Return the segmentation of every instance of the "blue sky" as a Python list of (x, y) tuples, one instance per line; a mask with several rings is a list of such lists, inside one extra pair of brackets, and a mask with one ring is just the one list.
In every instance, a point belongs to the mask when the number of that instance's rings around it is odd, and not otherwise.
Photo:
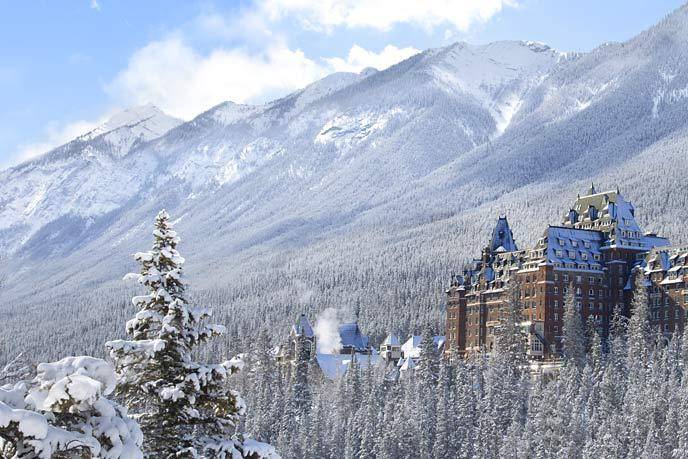
[(604, 42), (625, 40), (653, 24), (683, 3), (677, 0), (415, 0), (274, 0), (221, 2), (173, 0), (160, 1), (68, 0), (62, 2), (47, 1), (3, 2), (0, 27), (0, 167), (11, 165), (43, 152), (89, 130), (115, 112), (129, 106), (153, 103), (174, 116), (188, 119), (224, 100), (247, 103), (263, 102), (299, 88), (333, 71), (357, 71), (367, 66), (384, 68), (420, 50), (462, 40), (474, 43), (517, 39), (542, 41), (562, 51), (587, 51)]

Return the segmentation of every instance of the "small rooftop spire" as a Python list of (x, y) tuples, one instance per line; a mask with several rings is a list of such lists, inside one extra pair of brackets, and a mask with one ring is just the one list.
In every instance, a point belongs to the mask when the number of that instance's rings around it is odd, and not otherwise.
[(588, 191), (588, 195), (592, 195), (596, 194), (596, 192), (595, 187), (593, 182), (591, 182), (591, 185)]

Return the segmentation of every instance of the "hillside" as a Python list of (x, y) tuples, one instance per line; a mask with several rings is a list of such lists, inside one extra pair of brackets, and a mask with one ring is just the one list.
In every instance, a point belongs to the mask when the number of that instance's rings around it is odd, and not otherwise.
[[(112, 319), (127, 315), (126, 295), (120, 278), (133, 265), (128, 255), (146, 247), (154, 214), (164, 206), (176, 220), (189, 266), (188, 275), (200, 298), (214, 305), (221, 317), (232, 318), (235, 327), (266, 323), (286, 324), (300, 310), (316, 311), (329, 307), (360, 312), (361, 325), (376, 338), (392, 329), (405, 332), (429, 321), (439, 328), (443, 290), (450, 272), (478, 253), (497, 214), (507, 213), (520, 245), (528, 245), (548, 223), (557, 223), (572, 199), (592, 181), (606, 187), (618, 186), (635, 204), (641, 224), (679, 241), (688, 240), (684, 227), (688, 88), (688, 9), (683, 8), (628, 42), (604, 45), (586, 54), (566, 54), (534, 42), (501, 42), (478, 46), (462, 43), (421, 53), (386, 70), (330, 76), (280, 100), (256, 107), (224, 103), (183, 124), (151, 108), (129, 115), (32, 161), (0, 173), (0, 235), (2, 295), (11, 341), (24, 342), (38, 354), (57, 354), (73, 348), (99, 353), (70, 335), (83, 320), (95, 327), (95, 334), (113, 335)], [(39, 329), (26, 331), (26, 325), (46, 316), (60, 325), (63, 349), (44, 349)]]

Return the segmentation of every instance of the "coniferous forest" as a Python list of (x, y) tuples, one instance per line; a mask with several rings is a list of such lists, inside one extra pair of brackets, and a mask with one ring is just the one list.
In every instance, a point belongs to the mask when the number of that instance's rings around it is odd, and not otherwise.
[(313, 360), (301, 359), (278, 363), (270, 330), (263, 327), (241, 355), (219, 364), (201, 363), (196, 357), (210, 355), (196, 350), (207, 340), (224, 332), (225, 326), (208, 324), (212, 310), (188, 304), (182, 266), (185, 260), (176, 249), (179, 239), (163, 210), (156, 219), (152, 250), (134, 255), (142, 270), (127, 277), (138, 281), (148, 292), (131, 300), (139, 311), (124, 326), (130, 339), (106, 342), (112, 364), (97, 357), (66, 357), (56, 362), (33, 365), (20, 355), (0, 370), (0, 443), (4, 457), (186, 457), (315, 458), (576, 457), (686, 457), (688, 432), (685, 416), (688, 411), (688, 345), (680, 334), (668, 339), (651, 328), (648, 296), (642, 283), (636, 286), (630, 319), (616, 312), (609, 336), (601, 336), (593, 322), (584, 325), (572, 294), (566, 300), (562, 360), (547, 366), (528, 362), (521, 327), (519, 295), (513, 295), (501, 320), (494, 352), (461, 359), (437, 352), (430, 327), (424, 327), (421, 351), (414, 368), (401, 373), (396, 364), (359, 366), (354, 359), (346, 374), (337, 380), (326, 379)]
[[(137, 15), (140, 2), (89, 1), (78, 15), (57, 2), (42, 2), (40, 10), (16, 1), (0, 19), (0, 47), (15, 66), (0, 66), (0, 314), (0, 459), (27, 459), (688, 458), (688, 337), (682, 335), (688, 316), (688, 184), (688, 4), (654, 1), (612, 8), (614, 21), (590, 20), (596, 12), (577, 4), (561, 18), (568, 27), (545, 27), (590, 42), (594, 25), (602, 38), (624, 25), (615, 41), (558, 49), (539, 41), (530, 9), (552, 2), (497, 0), (434, 1), (266, 0), (187, 2)], [(483, 27), (499, 15), (499, 32), (480, 45), (461, 41), (468, 14)], [(410, 342), (414, 356), (388, 357), (377, 351), (392, 335), (400, 350)], [(366, 49), (355, 40), (330, 52), (329, 41), (349, 33), (386, 48)], [(74, 44), (93, 46), (91, 55), (61, 50), (63, 34), (74, 34)], [(342, 324), (362, 343), (344, 350)], [(46, 142), (19, 137), (45, 130)], [(524, 21), (506, 41), (509, 21)], [(157, 26), (157, 15), (168, 16), (169, 26)], [(577, 282), (575, 297), (565, 271)]]

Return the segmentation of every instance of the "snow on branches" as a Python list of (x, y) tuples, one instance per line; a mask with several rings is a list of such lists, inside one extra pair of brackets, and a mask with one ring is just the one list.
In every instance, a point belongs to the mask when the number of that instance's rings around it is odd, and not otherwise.
[(185, 261), (176, 248), (180, 240), (169, 221), (169, 215), (163, 210), (156, 217), (153, 245), (151, 251), (135, 253), (134, 257), (140, 264), (140, 272), (126, 275), (124, 279), (134, 279), (147, 289), (147, 294), (133, 297), (132, 303), (140, 309), (126, 325), (126, 330), (132, 339), (112, 341), (106, 344), (115, 363), (118, 373), (118, 391), (124, 398), (128, 407), (136, 414), (145, 435), (144, 448), (148, 457), (229, 457), (278, 457), (271, 446), (245, 438), (236, 428), (245, 412), (245, 405), (239, 394), (227, 387), (227, 377), (241, 368), (243, 362), (239, 357), (220, 364), (203, 364), (195, 362), (192, 357), (193, 350), (210, 338), (225, 333), (225, 326), (205, 323), (212, 315), (212, 309), (189, 305), (185, 297), (186, 284), (182, 270)]
[(82, 356), (65, 358), (57, 362), (39, 364), (37, 376), (33, 380), (20, 382), (0, 388), (0, 437), (5, 443), (3, 452), (10, 452), (17, 457), (36, 457), (40, 458), (65, 457), (89, 457), (113, 459), (118, 458), (134, 459), (143, 457), (140, 447), (144, 439), (136, 421), (128, 418), (126, 409), (106, 398), (114, 391), (116, 378), (113, 367), (103, 360), (91, 357)]

